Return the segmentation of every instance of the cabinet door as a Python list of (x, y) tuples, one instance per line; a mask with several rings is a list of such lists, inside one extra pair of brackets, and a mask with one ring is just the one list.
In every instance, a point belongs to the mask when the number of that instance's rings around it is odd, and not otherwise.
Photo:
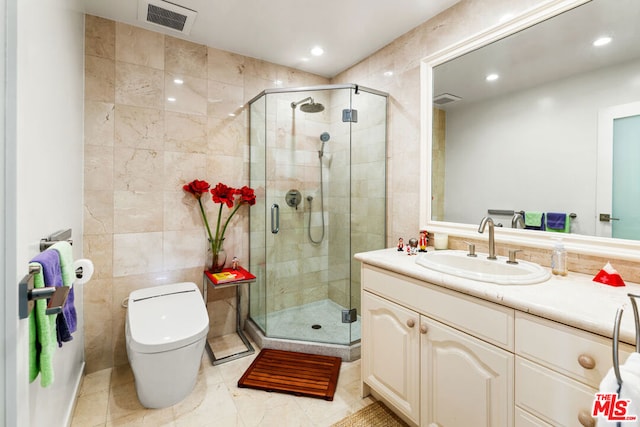
[(421, 350), (422, 354), (421, 375), (423, 399), (422, 416), (422, 426), (460, 427), (505, 427), (513, 425), (514, 400), (513, 395), (514, 373), (514, 358), (513, 354), (428, 318), (422, 318), (421, 330), (427, 330), (421, 337)]
[(418, 314), (367, 292), (363, 292), (362, 307), (362, 356), (361, 361), (363, 381), (394, 406), (417, 424), (419, 423), (419, 378), (419, 318)]

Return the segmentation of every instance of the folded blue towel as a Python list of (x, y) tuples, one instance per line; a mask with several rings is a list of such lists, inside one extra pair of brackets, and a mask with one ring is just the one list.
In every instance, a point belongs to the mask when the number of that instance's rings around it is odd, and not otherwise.
[(570, 217), (566, 213), (548, 212), (546, 215), (546, 219), (547, 231), (559, 232), (570, 233)]
[(541, 230), (545, 230), (545, 214), (542, 212), (529, 211), (531, 212), (525, 212), (524, 218), (525, 228), (526, 229)]
[[(73, 339), (71, 333), (75, 332), (77, 328), (77, 315), (74, 303), (74, 289), (71, 288), (61, 314), (63, 322), (58, 323), (58, 343), (61, 347), (62, 342), (67, 342)], [(63, 285), (66, 286), (72, 286), (74, 281), (76, 280), (75, 273), (73, 266), (73, 255), (71, 246), (67, 241), (62, 241), (54, 244), (51, 248), (59, 254)]]
[[(30, 368), (29, 381), (33, 382), (40, 373), (42, 387), (46, 387), (53, 383), (54, 376), (53, 371), (53, 358), (55, 347), (55, 339), (56, 315), (46, 315), (47, 299), (35, 300), (35, 308), (30, 315), (29, 320), (30, 337), (29, 342), (29, 362)], [(54, 251), (44, 251), (33, 258), (30, 265), (40, 266), (42, 270), (34, 276), (34, 287), (39, 288), (47, 286), (63, 286), (58, 254)]]

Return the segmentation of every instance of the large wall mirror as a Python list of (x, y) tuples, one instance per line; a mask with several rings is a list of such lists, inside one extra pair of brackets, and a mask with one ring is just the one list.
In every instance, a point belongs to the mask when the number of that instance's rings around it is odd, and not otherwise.
[(565, 0), (549, 2), (512, 21), (425, 58), (422, 63), (422, 161), (420, 223), (429, 229), (442, 229), (462, 235), (476, 232), (478, 223), (487, 215), (503, 225), (502, 234), (505, 239), (524, 239), (535, 245), (546, 246), (555, 232), (511, 229), (513, 212), (567, 213), (568, 222), (566, 238), (576, 246), (588, 246), (595, 253), (640, 249), (640, 42), (640, 2), (636, 0)]

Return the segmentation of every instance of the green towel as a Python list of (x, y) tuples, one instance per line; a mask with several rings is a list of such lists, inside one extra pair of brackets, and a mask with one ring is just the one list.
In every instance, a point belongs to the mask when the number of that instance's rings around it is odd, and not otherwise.
[(525, 227), (541, 227), (543, 224), (543, 212), (538, 212), (533, 211), (529, 212), (525, 212), (524, 219)]
[[(56, 346), (56, 315), (46, 315), (47, 299), (35, 300), (35, 307), (30, 314), (29, 319), (29, 323), (30, 337), (29, 342), (30, 346), (29, 351), (29, 381), (33, 382), (40, 372), (41, 376), (41, 386), (46, 387), (52, 384), (54, 379), (53, 366), (53, 357)], [(34, 274), (34, 288), (40, 288), (45, 287), (43, 271), (41, 264), (33, 262), (29, 265), (39, 267), (39, 273)]]

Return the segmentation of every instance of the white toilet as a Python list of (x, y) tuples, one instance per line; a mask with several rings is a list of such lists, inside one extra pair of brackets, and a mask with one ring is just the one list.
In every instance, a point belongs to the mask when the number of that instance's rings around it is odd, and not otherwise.
[(202, 295), (194, 283), (181, 283), (151, 287), (133, 291), (129, 295), (125, 329), (127, 354), (134, 375), (137, 394), (142, 405), (148, 408), (161, 408), (173, 405), (185, 398), (194, 388), (202, 357), (209, 326), (209, 321)]

